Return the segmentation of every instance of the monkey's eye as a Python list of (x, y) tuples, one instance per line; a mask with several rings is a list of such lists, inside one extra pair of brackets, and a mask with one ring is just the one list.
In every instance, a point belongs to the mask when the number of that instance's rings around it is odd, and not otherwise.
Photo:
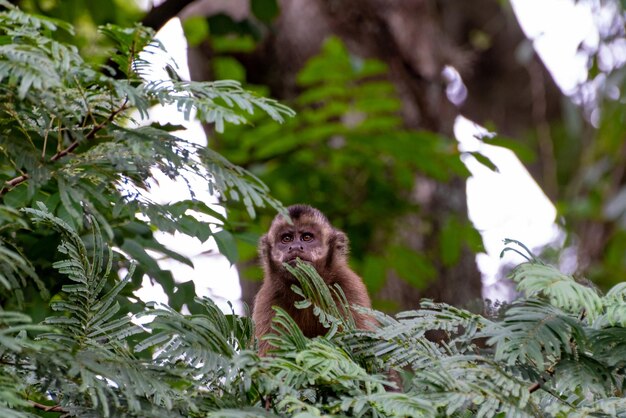
[(293, 240), (293, 235), (291, 234), (283, 234), (281, 237), (281, 242), (286, 243), (292, 242)]
[(313, 234), (306, 232), (301, 235), (301, 240), (307, 242), (312, 241), (314, 237)]

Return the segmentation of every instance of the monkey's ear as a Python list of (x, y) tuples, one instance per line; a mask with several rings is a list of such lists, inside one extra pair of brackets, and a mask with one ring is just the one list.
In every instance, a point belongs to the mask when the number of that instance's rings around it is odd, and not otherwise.
[(349, 252), (349, 240), (345, 233), (341, 231), (335, 231), (333, 238), (334, 243), (334, 247), (338, 254), (346, 256)]

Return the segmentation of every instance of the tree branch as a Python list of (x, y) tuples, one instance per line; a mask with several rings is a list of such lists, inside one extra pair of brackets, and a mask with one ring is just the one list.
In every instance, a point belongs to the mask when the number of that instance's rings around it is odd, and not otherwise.
[[(125, 110), (128, 99), (126, 99), (123, 104), (109, 115), (106, 120), (94, 126), (89, 133), (85, 136), (85, 140), (87, 141), (93, 138), (97, 132), (101, 130), (108, 124), (120, 113)], [(79, 140), (75, 140), (66, 148), (58, 152), (50, 158), (51, 163), (52, 162), (56, 161), (72, 152), (77, 148), (80, 143)]]
[(3, 196), (16, 186), (22, 183), (28, 179), (29, 178), (28, 174), (24, 174), (5, 182), (5, 186), (0, 189), (0, 196)]
[[(541, 377), (541, 381), (533, 384), (528, 388), (529, 393), (533, 393), (542, 388), (542, 385), (547, 382), (547, 378)], [(549, 376), (553, 376), (555, 371), (551, 368), (547, 370), (546, 371)]]
[(42, 404), (32, 401), (30, 401), (32, 407), (33, 407), (42, 411), (47, 412), (55, 412), (66, 413), (69, 412), (59, 405), (48, 405)]
[[(163, 27), (168, 21), (179, 13), (188, 5), (194, 2), (196, 0), (168, 0), (157, 6), (152, 8), (144, 17), (140, 22), (143, 26), (151, 28), (157, 31)], [(123, 78), (123, 74), (119, 71), (120, 69), (118, 64), (113, 59), (109, 58), (101, 70), (105, 74), (110, 75), (114, 78), (119, 79)]]
[[(85, 141), (87, 141), (94, 138), (96, 134), (112, 121), (118, 115), (127, 108), (128, 99), (126, 99), (120, 107), (112, 112), (104, 121), (96, 125), (89, 131), (85, 137)], [(25, 173), (5, 182), (5, 184), (0, 191), (0, 197), (4, 196), (8, 192), (18, 185), (29, 179), (29, 174)], [(54, 162), (71, 153), (82, 143), (78, 140), (74, 140), (69, 146), (53, 155), (50, 159), (50, 162)]]
[(167, 0), (158, 6), (151, 9), (142, 20), (141, 23), (145, 26), (149, 27), (157, 31), (168, 21), (182, 11), (187, 5), (191, 4), (195, 0)]

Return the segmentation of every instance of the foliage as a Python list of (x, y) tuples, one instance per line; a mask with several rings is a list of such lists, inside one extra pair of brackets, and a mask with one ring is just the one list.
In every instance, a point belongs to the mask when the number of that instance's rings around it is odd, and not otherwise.
[[(513, 275), (524, 297), (497, 310), (497, 316), (483, 316), (447, 305), (424, 300), (418, 310), (400, 313), (394, 317), (372, 310), (367, 311), (380, 325), (369, 331), (355, 329), (353, 321), (341, 314), (348, 307), (334, 304), (331, 294), (341, 289), (329, 289), (311, 267), (303, 263), (290, 270), (299, 281), (300, 308), (312, 308), (329, 331), (324, 337), (306, 338), (286, 312), (277, 308), (272, 334), (266, 336), (274, 347), (270, 357), (261, 358), (255, 353), (254, 328), (249, 318), (221, 312), (210, 299), (195, 299), (202, 312), (184, 315), (164, 305), (154, 304), (138, 315), (129, 316), (120, 309), (119, 301), (133, 271), (121, 280), (111, 273), (112, 251), (101, 238), (101, 231), (94, 217), (86, 217), (92, 234), (83, 240), (68, 223), (55, 216), (41, 203), (35, 208), (22, 211), (41, 227), (57, 230), (62, 238), (58, 250), (64, 257), (53, 265), (69, 282), (51, 303), (55, 313), (37, 325), (24, 313), (0, 310), (0, 414), (9, 417), (57, 416), (130, 417), (177, 417), (198, 416), (221, 417), (327, 417), (552, 416), (623, 416), (626, 412), (623, 393), (626, 362), (624, 285), (617, 286), (605, 295), (576, 283), (574, 279), (534, 259), (520, 265)], [(427, 331), (439, 330), (444, 337), (439, 344), (424, 337)], [(594, 315), (586, 314), (590, 295), (594, 296)]]
[[(40, 201), (80, 234), (90, 228), (85, 219), (96, 218), (108, 241), (114, 242), (116, 249), (142, 262), (127, 292), (138, 287), (144, 274), (161, 283), (170, 298), (177, 288), (170, 273), (161, 270), (154, 259), (161, 253), (191, 265), (187, 258), (169, 250), (154, 239), (153, 231), (181, 232), (205, 241), (212, 236), (234, 263), (236, 255), (226, 220), (217, 206), (238, 202), (250, 216), (255, 216), (257, 208), (268, 206), (281, 211), (281, 204), (269, 195), (267, 187), (255, 176), (207, 147), (181, 140), (172, 133), (177, 127), (140, 123), (152, 106), (169, 105), (177, 109), (187, 118), (195, 117), (221, 131), (225, 124), (242, 124), (260, 110), (279, 123), (294, 112), (274, 101), (244, 90), (235, 81), (183, 82), (171, 71), (172, 79), (149, 83), (141, 77), (149, 69), (139, 53), (153, 54), (161, 49), (153, 40), (153, 32), (140, 26), (127, 29), (108, 24), (100, 29), (118, 48), (110, 53), (110, 64), (99, 69), (84, 61), (75, 46), (59, 39), (61, 33), (71, 37), (74, 29), (66, 22), (27, 14), (2, 1), (4, 8), (0, 15), (0, 286), (3, 290), (0, 300), (7, 307), (9, 296), (19, 306), (27, 302), (33, 310), (37, 299), (30, 283), (36, 283), (43, 300), (59, 290), (65, 279), (52, 268), (48, 250), (57, 246), (60, 236), (53, 230), (32, 228), (25, 220), (25, 214), (16, 210)], [(155, 171), (184, 183), (198, 178), (215, 197), (218, 205), (211, 205), (198, 201), (190, 184), (187, 201), (158, 203), (149, 194)], [(112, 263), (112, 269), (128, 268), (123, 261)]]
[(62, 33), (56, 35), (62, 40), (69, 41), (77, 47), (83, 57), (89, 62), (102, 64), (108, 60), (115, 49), (113, 42), (99, 30), (100, 26), (112, 23), (124, 27), (133, 26), (140, 20), (142, 13), (137, 2), (124, 2), (117, 0), (102, 0), (96, 3), (91, 1), (73, 0), (57, 1), (35, 0), (18, 0), (10, 2), (26, 12), (38, 16), (46, 16), (56, 19), (56, 22), (68, 22), (74, 25), (75, 33), (71, 35)]
[[(236, 200), (250, 216), (265, 204), (280, 209), (260, 179), (269, 180), (284, 200), (308, 200), (332, 214), (350, 211), (345, 228), (356, 242), (384, 242), (389, 253), (363, 244), (360, 253), (372, 255), (360, 262), (371, 289), (381, 286), (384, 270), (390, 266), (418, 285), (434, 271), (432, 262), (453, 263), (473, 229), (451, 216), (438, 236), (441, 259), (431, 253), (419, 258), (400, 245), (390, 245), (364, 226), (363, 214), (373, 217), (368, 222), (387, 227), (381, 220), (416, 209), (409, 196), (415, 171), (428, 180), (445, 181), (465, 174), (456, 150), (446, 139), (428, 132), (408, 132), (398, 120), (399, 103), (380, 63), (351, 57), (335, 39), (300, 75), (302, 92), (295, 103), (303, 118), (278, 127), (258, 116), (257, 109), (278, 120), (292, 113), (287, 108), (244, 90), (234, 82), (188, 83), (177, 78), (149, 84), (140, 78), (145, 66), (136, 53), (153, 47), (150, 31), (103, 26), (102, 33), (118, 46), (108, 66), (97, 70), (65, 39), (73, 39), (72, 28), (60, 21), (27, 15), (3, 2), (7, 9), (0, 14), (0, 129), (0, 196), (0, 416), (248, 417), (311, 416), (626, 416), (623, 375), (626, 368), (626, 287), (621, 283), (603, 294), (531, 256), (511, 274), (523, 296), (509, 305), (490, 307), (485, 316), (424, 299), (418, 309), (391, 316), (375, 310), (368, 311), (380, 324), (375, 330), (357, 330), (329, 296), (340, 289), (328, 289), (314, 271), (303, 264), (291, 272), (300, 280), (301, 308), (313, 308), (329, 331), (325, 336), (307, 339), (284, 311), (277, 311), (273, 334), (267, 337), (275, 347), (271, 357), (257, 357), (252, 322), (246, 317), (222, 313), (210, 299), (187, 301), (190, 314), (180, 314), (181, 303), (130, 306), (129, 293), (145, 273), (162, 283), (171, 297), (176, 293), (172, 277), (158, 268), (147, 248), (189, 262), (155, 242), (154, 230), (181, 231), (197, 237), (222, 239), (211, 226), (233, 227), (215, 208), (194, 200), (159, 205), (146, 194), (153, 169), (175, 178), (191, 172), (202, 177), (232, 209)], [(256, 122), (255, 131), (226, 130), (223, 151), (251, 171), (230, 163), (212, 149), (180, 141), (170, 133), (177, 127), (155, 125), (138, 127), (131, 119), (131, 110), (142, 118), (151, 105), (169, 103), (191, 116), (191, 108), (220, 131), (223, 123)], [(619, 162), (621, 110), (617, 106), (607, 113), (593, 166), (601, 168), (605, 149), (612, 165)], [(619, 182), (592, 196), (593, 214), (604, 213), (602, 203), (620, 189)], [(335, 197), (347, 192), (354, 200), (336, 199), (337, 207), (325, 207), (324, 196), (310, 193), (311, 186)], [(620, 234), (616, 234), (606, 257), (621, 269)], [(255, 12), (271, 19), (272, 1), (256, 1)], [(621, 199), (616, 197), (607, 215), (621, 220)], [(612, 171), (601, 171), (602, 182), (587, 178), (582, 184), (605, 183)], [(197, 220), (191, 211), (215, 217), (210, 223)], [(365, 208), (363, 195), (376, 202), (376, 208)], [(305, 167), (308, 174), (298, 176), (294, 166)], [(51, 294), (50, 311), (42, 309)], [(439, 343), (427, 338), (435, 330)]]

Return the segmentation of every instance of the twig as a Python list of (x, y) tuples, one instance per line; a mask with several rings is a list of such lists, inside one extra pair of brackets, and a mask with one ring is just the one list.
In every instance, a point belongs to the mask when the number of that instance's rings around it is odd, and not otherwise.
[[(85, 136), (85, 140), (93, 139), (96, 133), (102, 129), (116, 117), (120, 113), (125, 110), (127, 105), (128, 99), (126, 99), (123, 104), (109, 115), (106, 120), (94, 126), (89, 133)], [(80, 143), (80, 140), (75, 140), (66, 148), (56, 153), (50, 160), (52, 162), (56, 161), (72, 152), (77, 148)]]
[[(547, 382), (547, 378), (541, 377), (541, 382), (537, 382), (532, 385), (528, 388), (529, 393), (533, 393), (541, 388), (543, 384)], [(551, 367), (550, 369), (546, 370), (546, 372), (549, 376), (553, 376), (554, 375), (554, 371)]]
[[(97, 132), (101, 130), (115, 118), (119, 114), (127, 108), (128, 99), (126, 98), (121, 106), (109, 115), (106, 120), (96, 125), (89, 131), (85, 137), (87, 141), (94, 138)], [(28, 180), (29, 174), (25, 173), (5, 182), (5, 184), (0, 191), (0, 197), (3, 196), (16, 186)], [(53, 155), (50, 159), (50, 162), (54, 162), (73, 152), (81, 143), (79, 140), (74, 140), (69, 146)]]
[(0, 196), (2, 196), (16, 186), (22, 183), (28, 179), (29, 178), (28, 174), (24, 174), (10, 180), (6, 182), (5, 181), (5, 186), (1, 189), (0, 190)]
[(48, 405), (42, 404), (32, 401), (30, 401), (31, 405), (32, 406), (36, 409), (43, 410), (41, 411), (48, 412), (55, 412), (65, 413), (69, 412), (59, 405)]

